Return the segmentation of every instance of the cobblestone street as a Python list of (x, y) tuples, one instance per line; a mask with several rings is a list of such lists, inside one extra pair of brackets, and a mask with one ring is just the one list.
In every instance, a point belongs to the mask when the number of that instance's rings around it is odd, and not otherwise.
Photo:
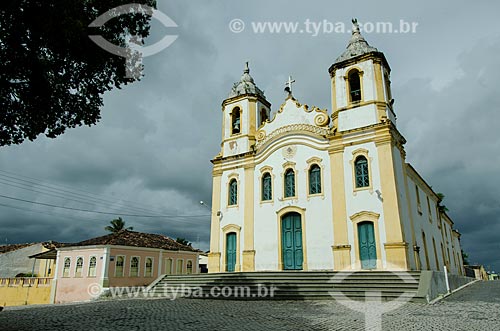
[[(365, 330), (364, 315), (353, 311), (336, 301), (239, 301), (180, 299), (172, 301), (165, 299), (136, 299), (107, 301), (81, 304), (32, 307), (6, 308), (0, 314), (0, 330), (175, 330), (361, 330)], [(449, 297), (433, 305), (411, 303), (383, 315), (382, 324), (383, 330), (500, 330), (500, 281), (476, 283)]]

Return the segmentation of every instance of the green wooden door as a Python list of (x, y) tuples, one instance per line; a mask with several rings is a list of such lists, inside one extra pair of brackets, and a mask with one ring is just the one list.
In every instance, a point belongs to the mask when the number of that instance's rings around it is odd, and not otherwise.
[(376, 243), (375, 238), (374, 231), (374, 227), (372, 222), (361, 222), (358, 226), (359, 251), (362, 269), (376, 269), (377, 263)]
[(303, 266), (303, 254), (302, 239), (301, 216), (297, 213), (287, 213), (282, 219), (282, 252), (283, 266), (284, 270), (302, 270)]
[(230, 272), (234, 272), (235, 271), (237, 247), (236, 244), (236, 233), (232, 232), (233, 233), (228, 233), (226, 236), (226, 265), (227, 263), (226, 271)]

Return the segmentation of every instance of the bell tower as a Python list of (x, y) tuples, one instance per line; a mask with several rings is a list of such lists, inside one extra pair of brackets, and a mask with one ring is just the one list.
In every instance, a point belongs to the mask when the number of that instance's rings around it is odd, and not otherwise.
[(352, 35), (346, 50), (339, 56), (329, 69), (331, 79), (332, 101), (332, 117), (334, 124), (338, 131), (345, 131), (368, 126), (389, 120), (395, 124), (396, 118), (393, 108), (394, 101), (391, 96), (390, 77), (390, 67), (383, 53), (376, 48), (369, 45), (361, 34), (357, 20), (353, 19)]
[(223, 116), (222, 131), (221, 156), (224, 157), (242, 154), (253, 150), (253, 146), (256, 140), (256, 133), (259, 127), (269, 118), (270, 114), (271, 105), (266, 99), (263, 91), (258, 88), (250, 74), (249, 66), (247, 61), (243, 74), (238, 82), (233, 85), (228, 98), (223, 101), (222, 106)]

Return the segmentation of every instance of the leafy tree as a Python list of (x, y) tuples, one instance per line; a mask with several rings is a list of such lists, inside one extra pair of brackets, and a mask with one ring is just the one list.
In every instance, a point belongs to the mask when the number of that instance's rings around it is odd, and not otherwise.
[(121, 217), (120, 217), (116, 219), (115, 219), (110, 222), (111, 224), (111, 226), (107, 226), (106, 225), (105, 230), (110, 232), (113, 233), (117, 233), (126, 230), (133, 230), (133, 227), (129, 227), (125, 228), (125, 222), (123, 221)]
[(445, 197), (446, 196), (442, 193), (437, 193), (437, 197), (438, 196), (440, 200), (438, 204), (438, 207), (439, 211), (443, 213), (449, 211), (449, 210), (446, 206), (441, 204)]
[(469, 255), (462, 250), (461, 251), (461, 252), (463, 260), (463, 264), (466, 265), (470, 265), (469, 256)]
[[(136, 35), (143, 39), (149, 35), (151, 17), (147, 15), (135, 14), (122, 15), (110, 20), (100, 28), (88, 28), (89, 24), (112, 8), (131, 3), (123, 0), (2, 0), (0, 6), (0, 146), (22, 143), (26, 139), (33, 140), (42, 133), (51, 138), (55, 138), (69, 128), (85, 125), (91, 126), (99, 121), (104, 92), (133, 82), (134, 78), (127, 78), (125, 72), (124, 58), (107, 52), (90, 40), (89, 35), (101, 35), (112, 44), (126, 48), (129, 35)], [(133, 2), (154, 7), (157, 0), (134, 0)]]
[(191, 246), (191, 241), (190, 243), (187, 239), (183, 238), (179, 238), (179, 236), (176, 240), (176, 242), (177, 242), (183, 245), (190, 246)]

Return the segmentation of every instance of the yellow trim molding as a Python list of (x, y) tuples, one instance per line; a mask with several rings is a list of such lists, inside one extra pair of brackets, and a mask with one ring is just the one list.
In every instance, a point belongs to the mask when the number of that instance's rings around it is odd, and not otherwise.
[[(307, 200), (310, 200), (310, 198), (315, 197), (321, 197), (324, 199), (325, 186), (324, 183), (324, 166), (322, 162), (322, 159), (318, 157), (311, 157), (310, 159), (306, 160), (307, 166), (304, 170), (306, 175), (306, 192)], [(315, 165), (319, 166), (320, 170), (320, 178), (321, 192), (319, 193), (314, 194), (310, 194), (310, 186), (309, 184), (310, 170), (313, 165)]]
[[(239, 174), (237, 173), (232, 173), (227, 176), (226, 193), (227, 191), (226, 198), (226, 204), (227, 208), (239, 208), (239, 203), (241, 198), (240, 193), (240, 185)], [(230, 184), (233, 179), (235, 180), (237, 185), (236, 200), (236, 204), (232, 205), (229, 204), (230, 192)]]
[[(298, 197), (298, 190), (297, 179), (298, 171), (295, 166), (296, 166), (296, 162), (288, 161), (283, 164), (283, 172), (281, 173), (282, 183), (282, 200), (290, 200), (297, 199)], [(286, 173), (289, 169), (293, 170), (294, 174), (294, 191), (295, 195), (290, 197), (285, 197), (286, 189), (286, 184), (285, 177)]]
[[(371, 163), (373, 159), (369, 155), (369, 151), (362, 148), (360, 148), (353, 151), (352, 154), (353, 156), (351, 160), (349, 161), (351, 165), (352, 173), (353, 195), (356, 195), (357, 192), (367, 190), (371, 193), (373, 193), (373, 174), (372, 170)], [(359, 156), (364, 156), (367, 161), (369, 184), (369, 186), (363, 187), (356, 187), (356, 169), (355, 162)]]

